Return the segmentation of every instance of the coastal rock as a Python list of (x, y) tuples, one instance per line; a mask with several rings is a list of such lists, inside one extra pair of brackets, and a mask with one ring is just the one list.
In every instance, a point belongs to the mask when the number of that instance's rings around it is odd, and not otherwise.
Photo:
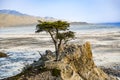
[[(35, 69), (30, 69), (32, 70), (32, 74), (36, 73), (37, 72), (39, 73), (37, 74), (33, 76), (33, 75), (28, 77), (28, 72), (26, 76), (26, 74), (24, 74), (26, 77), (18, 78), (18, 80), (24, 80), (24, 78), (26, 78), (25, 80), (34, 80), (32, 79), (37, 80), (118, 80), (115, 78), (110, 76), (105, 73), (99, 68), (96, 66), (93, 60), (92, 52), (91, 50), (91, 46), (89, 42), (84, 43), (86, 44), (80, 45), (67, 45), (62, 49), (64, 49), (62, 53), (61, 51), (60, 58), (60, 59), (61, 60), (57, 61), (52, 60), (55, 59), (55, 54), (54, 57), (51, 51), (46, 51), (46, 54), (44, 55), (45, 61), (41, 59), (39, 60), (42, 61), (42, 65), (41, 66), (37, 66), (37, 70)], [(8, 80), (10, 80), (9, 78)], [(13, 80), (12, 78), (11, 80)], [(34, 71), (35, 70), (37, 71)], [(30, 75), (30, 72), (29, 73)]]
[(6, 56), (8, 55), (2, 52), (0, 52), (0, 58), (4, 57), (8, 57)]
[(61, 76), (63, 80), (116, 80), (116, 79), (109, 76), (96, 66), (93, 60), (93, 58), (90, 44), (91, 43), (87, 42), (83, 45), (68, 45), (64, 48), (64, 52), (61, 53), (61, 56), (60, 61), (56, 62), (52, 61), (49, 61), (45, 62), (45, 67), (49, 68), (50, 69), (58, 68), (56, 69), (61, 70)]

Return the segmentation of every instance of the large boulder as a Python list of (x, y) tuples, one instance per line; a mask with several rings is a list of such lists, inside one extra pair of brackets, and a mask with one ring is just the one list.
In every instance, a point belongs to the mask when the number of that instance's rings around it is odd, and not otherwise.
[(5, 57), (7, 57), (7, 54), (6, 53), (0, 52), (0, 58)]
[[(115, 78), (110, 76), (105, 73), (99, 68), (96, 66), (93, 60), (92, 52), (90, 43), (88, 42), (84, 43), (86, 44), (80, 45), (67, 45), (64, 47), (63, 48), (63, 52), (61, 52), (60, 56), (60, 60), (58, 61), (54, 61), (55, 59), (55, 54), (52, 54), (52, 52), (48, 50), (47, 49), (46, 54), (42, 55), (41, 54), (41, 59), (33, 64), (31, 65), (35, 68), (26, 69), (28, 70), (24, 72), (26, 73), (20, 74), (23, 75), (19, 77), (17, 76), (13, 78), (15, 79), (11, 78), (5, 80), (9, 80), (40, 80), (118, 80)], [(32, 77), (31, 75), (32, 73)]]
[(64, 51), (62, 52), (60, 57), (60, 61), (56, 62), (52, 61), (46, 61), (45, 63), (45, 67), (50, 69), (54, 69), (55, 68), (59, 70), (61, 70), (61, 75), (59, 76), (61, 76), (63, 80), (117, 80), (114, 78), (109, 76), (105, 73), (99, 68), (96, 66), (93, 60), (92, 52), (91, 50), (91, 46), (89, 42), (87, 42), (83, 45), (66, 45), (68, 46), (64, 47)]

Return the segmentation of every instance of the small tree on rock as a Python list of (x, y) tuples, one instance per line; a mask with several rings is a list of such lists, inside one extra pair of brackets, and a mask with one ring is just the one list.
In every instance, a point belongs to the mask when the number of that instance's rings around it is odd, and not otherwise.
[(74, 32), (70, 31), (69, 32), (69, 28), (70, 24), (65, 21), (61, 21), (49, 22), (45, 22), (47, 21), (43, 22), (39, 20), (38, 19), (39, 24), (36, 25), (36, 33), (44, 31), (50, 34), (51, 37), (55, 47), (56, 58), (56, 62), (59, 58), (59, 57), (61, 46), (66, 44), (69, 40), (73, 39), (75, 35), (74, 36)]

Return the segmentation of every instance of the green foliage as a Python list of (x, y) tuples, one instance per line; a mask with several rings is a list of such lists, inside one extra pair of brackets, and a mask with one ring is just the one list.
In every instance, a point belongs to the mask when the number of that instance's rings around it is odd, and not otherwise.
[(56, 69), (52, 69), (52, 76), (54, 76), (59, 77), (60, 75), (60, 70)]
[(64, 21), (55, 21), (57, 22), (53, 22), (54, 28), (57, 28), (59, 30), (67, 30), (69, 26), (69, 23), (68, 23)]
[(37, 31), (35, 32), (40, 32), (44, 31), (48, 32), (49, 31), (53, 31), (54, 30), (52, 22), (43, 22), (41, 25), (41, 23), (36, 26)]
[(58, 30), (58, 31), (61, 30), (67, 30), (69, 26), (69, 23), (68, 23), (64, 21), (60, 21), (50, 22), (46, 22), (38, 21), (41, 23), (37, 24), (36, 29), (38, 30), (36, 32), (49, 31), (53, 31), (51, 32)]
[(56, 38), (59, 39), (65, 39), (74, 38), (74, 32), (70, 31), (66, 32), (60, 33), (57, 35), (56, 34)]
[(65, 22), (67, 21), (62, 21), (48, 22), (43, 22), (39, 20), (39, 22), (38, 20), (39, 24), (37, 24), (36, 29), (36, 33), (44, 31), (49, 33), (52, 39), (55, 46), (56, 53), (56, 57), (59, 55), (61, 44), (66, 44), (69, 40), (74, 38), (74, 33), (75, 32), (69, 31), (69, 25), (70, 27), (69, 23)]

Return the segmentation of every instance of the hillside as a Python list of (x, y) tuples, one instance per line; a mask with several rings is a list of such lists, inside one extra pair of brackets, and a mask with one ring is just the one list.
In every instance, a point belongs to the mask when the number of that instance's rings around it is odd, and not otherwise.
[[(26, 14), (13, 10), (0, 10), (0, 27), (4, 27), (19, 26), (30, 25), (37, 24), (37, 20), (48, 21), (53, 21), (58, 20), (58, 19), (51, 17), (39, 17), (33, 16)], [(80, 25), (89, 24), (86, 22), (72, 22), (69, 24), (74, 25)]]
[(25, 14), (12, 10), (0, 10), (0, 27), (6, 27), (15, 26), (28, 25), (37, 24), (37, 20), (42, 20), (45, 21), (43, 20), (47, 21), (45, 20), (49, 21), (53, 21), (57, 19), (50, 17), (38, 17), (32, 16)]
[(19, 16), (8, 14), (0, 14), (0, 27), (4, 27), (15, 26), (25, 25), (36, 24), (38, 19), (40, 18), (29, 16)]

